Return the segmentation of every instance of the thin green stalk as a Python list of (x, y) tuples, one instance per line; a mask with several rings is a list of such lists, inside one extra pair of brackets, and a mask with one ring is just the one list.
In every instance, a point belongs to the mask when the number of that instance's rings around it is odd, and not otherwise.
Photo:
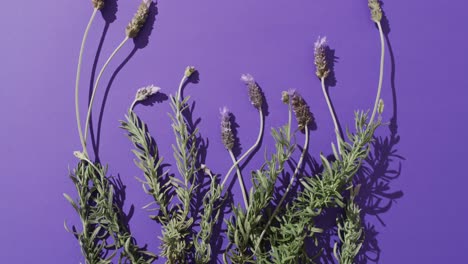
[(130, 109), (132, 112), (137, 102), (136, 98), (132, 103), (130, 107)]
[(82, 131), (81, 125), (81, 121), (79, 107), (79, 85), (81, 73), (81, 69), (82, 59), (84, 51), (85, 45), (89, 31), (98, 10), (95, 7), (92, 14), (85, 31), (83, 37), (79, 55), (77, 69), (75, 85), (75, 107), (77, 126), (79, 134), (80, 140), (84, 153), (86, 156), (88, 155), (86, 146)]
[(122, 42), (117, 47), (112, 53), (103, 66), (100, 71), (95, 82), (88, 108), (85, 125), (84, 136), (84, 142), (86, 146), (86, 144), (88, 131), (93, 104), (99, 83), (102, 76), (105, 70), (110, 62), (116, 54), (124, 45), (129, 39), (127, 35)]
[(374, 105), (373, 111), (370, 119), (369, 124), (372, 124), (374, 120), (377, 110), (381, 94), (382, 85), (383, 81), (384, 66), (385, 48), (385, 44), (383, 30), (380, 22), (376, 22), (377, 25), (379, 30), (381, 43), (381, 53), (380, 68), (379, 81), (376, 99)]
[(255, 252), (257, 251), (260, 244), (266, 232), (271, 224), (273, 219), (275, 218), (281, 207), (297, 176), (302, 166), (303, 160), (308, 149), (309, 141), (309, 129), (305, 128), (305, 140), (302, 153), (298, 162), (297, 165), (288, 185), (279, 202), (276, 206), (266, 225), (261, 234), (255, 247)]
[[(259, 131), (256, 142), (238, 159), (234, 163), (229, 170), (225, 175), (224, 179), (221, 185), (224, 186), (233, 170), (238, 166), (240, 162), (248, 156), (251, 152), (257, 148), (260, 143), (264, 128), (264, 121), (263, 112), (260, 108), (259, 112), (260, 120), (260, 124)], [(289, 125), (291, 122), (290, 120)], [(290, 119), (291, 121), (291, 116)]]
[[(239, 183), (244, 201), (245, 208), (248, 208), (249, 205), (247, 193), (245, 185), (243, 179), (240, 169), (238, 165), (236, 165), (237, 172)], [(232, 151), (233, 150), (229, 150), (229, 153), (234, 164), (238, 164), (238, 162)]]
[(336, 137), (337, 141), (338, 151), (341, 157), (340, 139), (341, 139), (338, 123), (335, 114), (331, 105), (331, 103), (330, 99), (326, 90), (325, 83), (325, 78), (321, 78), (321, 80), (322, 90), (328, 106), (331, 117), (332, 117), (335, 129)]
[(177, 97), (177, 101), (180, 101), (182, 89), (183, 86), (187, 80), (188, 79), (186, 75), (184, 73), (184, 75), (180, 82), (178, 89)]

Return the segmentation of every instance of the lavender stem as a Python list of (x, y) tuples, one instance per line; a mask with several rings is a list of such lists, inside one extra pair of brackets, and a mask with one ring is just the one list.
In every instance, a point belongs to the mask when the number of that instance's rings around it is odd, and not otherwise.
[(82, 59), (84, 51), (85, 45), (89, 31), (98, 10), (98, 9), (95, 8), (92, 14), (85, 31), (83, 37), (79, 55), (77, 69), (75, 87), (75, 107), (77, 126), (79, 134), (81, 144), (85, 155), (88, 156), (86, 145), (83, 135), (81, 124), (81, 120), (79, 108), (79, 86), (81, 73), (81, 69)]

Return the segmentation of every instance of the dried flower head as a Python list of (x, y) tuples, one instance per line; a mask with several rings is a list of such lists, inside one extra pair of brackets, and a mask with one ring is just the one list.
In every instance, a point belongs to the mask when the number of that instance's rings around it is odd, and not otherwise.
[(93, 5), (95, 9), (100, 10), (104, 7), (104, 0), (92, 0)]
[(291, 102), (290, 103), (290, 98), (294, 95), (295, 91), (295, 89), (290, 89), (287, 91), (283, 91), (282, 94), (282, 102), (286, 104), (290, 104)]
[(327, 45), (327, 41), (326, 37), (318, 37), (318, 38), (314, 45), (314, 54), (315, 58), (314, 63), (316, 67), (316, 74), (320, 79), (325, 78), (328, 76), (330, 71), (327, 64), (326, 51)]
[(207, 164), (201, 164), (200, 169), (206, 174), (211, 175), (211, 170), (205, 165)]
[(189, 78), (196, 70), (197, 69), (193, 66), (187, 66), (185, 72), (185, 77)]
[(75, 157), (81, 160), (85, 160), (86, 159), (86, 155), (82, 152), (78, 151), (74, 151), (73, 153)]
[(381, 7), (380, 2), (379, 0), (368, 0), (368, 5), (370, 9), (371, 13), (371, 17), (374, 22), (378, 23), (381, 21), (382, 17), (382, 11)]
[(261, 109), (263, 102), (263, 96), (262, 92), (260, 88), (254, 79), (252, 75), (248, 74), (242, 74), (241, 76), (241, 80), (246, 84), (249, 90), (249, 97), (252, 104), (255, 108), (260, 109)]
[(126, 28), (126, 35), (130, 38), (134, 38), (137, 36), (141, 29), (144, 25), (147, 19), (149, 11), (149, 6), (151, 2), (150, 0), (143, 0), (133, 18)]
[(301, 131), (305, 129), (313, 120), (313, 116), (311, 112), (309, 107), (301, 95), (300, 95), (296, 92), (295, 91), (291, 97), (291, 102), (293, 110), (297, 120), (298, 126)]
[(149, 86), (144, 87), (137, 90), (137, 92), (135, 96), (135, 100), (138, 101), (143, 101), (147, 99), (151, 96), (157, 93), (162, 89), (153, 85), (149, 85)]
[(226, 148), (226, 149), (231, 150), (234, 146), (234, 140), (235, 142), (233, 131), (232, 133), (230, 118), (231, 114), (227, 107), (224, 107), (220, 109), (221, 119), (221, 129), (222, 139), (223, 143)]

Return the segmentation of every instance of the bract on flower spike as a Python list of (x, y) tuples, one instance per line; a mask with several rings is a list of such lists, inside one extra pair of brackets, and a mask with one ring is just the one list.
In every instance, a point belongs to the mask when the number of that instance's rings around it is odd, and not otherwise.
[(380, 2), (379, 0), (369, 0), (368, 3), (371, 13), (371, 17), (373, 21), (377, 23), (381, 21), (382, 17), (382, 11), (381, 7)]
[(126, 28), (126, 35), (130, 38), (134, 38), (137, 36), (141, 29), (144, 25), (147, 19), (151, 2), (150, 0), (143, 0), (133, 18)]
[(230, 117), (231, 114), (227, 107), (224, 107), (220, 109), (221, 119), (221, 131), (222, 139), (223, 143), (226, 148), (226, 149), (230, 150), (233, 148), (234, 144), (234, 136), (231, 128)]
[(104, 7), (104, 2), (106, 1), (102, 0), (92, 0), (93, 5), (95, 9), (100, 10)]
[(318, 38), (314, 45), (314, 56), (315, 58), (314, 63), (316, 67), (316, 74), (320, 79), (325, 78), (328, 76), (330, 71), (327, 64), (326, 55), (327, 41), (326, 37), (318, 37)]
[(263, 102), (263, 96), (259, 86), (257, 84), (252, 75), (248, 74), (242, 74), (241, 76), (241, 80), (246, 84), (249, 90), (249, 97), (252, 104), (255, 108), (260, 109), (261, 109)]
[(282, 98), (281, 98), (283, 103), (288, 104), (290, 104), (290, 100), (294, 94), (295, 93), (295, 89), (290, 89), (287, 91), (283, 91), (282, 94)]
[(307, 128), (307, 127), (313, 119), (313, 116), (311, 112), (309, 107), (301, 95), (300, 95), (296, 92), (295, 91), (291, 97), (291, 102), (293, 110), (297, 120), (298, 126), (301, 131)]

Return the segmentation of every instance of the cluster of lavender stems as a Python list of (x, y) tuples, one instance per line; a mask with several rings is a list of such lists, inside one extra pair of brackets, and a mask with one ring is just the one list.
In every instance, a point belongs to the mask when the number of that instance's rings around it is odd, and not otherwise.
[(77, 126), (81, 144), (83, 149), (83, 152), (86, 157), (89, 157), (87, 149), (87, 138), (89, 129), (91, 114), (96, 93), (102, 76), (107, 67), (114, 57), (130, 38), (134, 38), (137, 37), (142, 27), (145, 23), (149, 12), (149, 8), (152, 1), (150, 0), (143, 0), (140, 5), (135, 15), (126, 28), (126, 35), (121, 43), (116, 47), (104, 64), (99, 73), (94, 84), (86, 115), (84, 132), (82, 129), (79, 105), (79, 93), (81, 70), (82, 59), (86, 42), (90, 28), (95, 18), (97, 11), (103, 8), (105, 4), (105, 0), (93, 0), (94, 9), (85, 31), (82, 41), (79, 55), (78, 62), (75, 86), (75, 109), (77, 122)]
[[(85, 161), (97, 171), (102, 173), (89, 158), (86, 144), (93, 105), (102, 75), (113, 58), (129, 39), (136, 37), (146, 21), (151, 1), (147, 0), (142, 1), (135, 16), (126, 28), (126, 36), (110, 55), (99, 72), (93, 87), (85, 121), (85, 128), (82, 130), (79, 108), (79, 91), (82, 59), (89, 30), (98, 11), (103, 8), (105, 0), (93, 0), (94, 10), (88, 23), (82, 41), (78, 61), (75, 85), (75, 105), (77, 124), (82, 151), (75, 151), (74, 155), (80, 160)], [(259, 130), (257, 139), (251, 147), (237, 159), (233, 152), (234, 137), (231, 127), (229, 110), (225, 107), (220, 110), (221, 116), (221, 131), (223, 142), (232, 160), (232, 164), (221, 183), (222, 190), (233, 170), (237, 170), (237, 177), (242, 193), (245, 208), (249, 208), (249, 199), (240, 168), (240, 163), (252, 153), (260, 144), (264, 129), (263, 94), (254, 78), (249, 74), (242, 74), (241, 79), (248, 88), (250, 101), (259, 114)], [(287, 139), (291, 141), (291, 133), (292, 113), (296, 116), (299, 130), (304, 131), (304, 142), (301, 154), (289, 183), (263, 229), (252, 253), (257, 253), (262, 240), (281, 208), (302, 167), (304, 158), (309, 150), (309, 126), (313, 121), (312, 113), (302, 97), (293, 89), (283, 92), (282, 100), (288, 107)], [(341, 158), (342, 151), (341, 147), (343, 140), (340, 133), (338, 121), (333, 110), (329, 96), (327, 92), (325, 83), (330, 71), (326, 53), (328, 46), (326, 37), (319, 37), (314, 45), (316, 74), (320, 81), (323, 94), (333, 121), (339, 155), (336, 158)], [(376, 23), (379, 31), (381, 44), (381, 54), (379, 76), (376, 99), (368, 125), (373, 123), (376, 113), (381, 114), (384, 106), (381, 96), (383, 77), (385, 50), (383, 30), (381, 25), (382, 13), (379, 0), (368, 0), (368, 4), (371, 11), (372, 20)], [(137, 103), (146, 100), (151, 96), (159, 92), (161, 88), (151, 85), (138, 89), (134, 99), (130, 106), (131, 112)], [(188, 66), (178, 86), (177, 100), (180, 101), (182, 89), (184, 85), (195, 71), (194, 67)], [(213, 179), (212, 173), (206, 165), (202, 165), (201, 169)], [(179, 118), (182, 113), (178, 109), (176, 114)]]
[[(240, 186), (244, 201), (244, 204), (247, 209), (249, 202), (249, 200), (246, 189), (240, 169), (239, 163), (247, 157), (259, 146), (264, 128), (263, 100), (264, 100), (262, 92), (260, 88), (253, 77), (249, 74), (241, 74), (241, 80), (245, 83), (249, 90), (249, 97), (252, 104), (257, 110), (259, 114), (259, 130), (257, 138), (254, 144), (238, 159), (237, 159), (232, 151), (232, 149), (228, 149), (228, 151), (232, 160), (233, 164), (225, 175), (221, 185), (224, 186), (233, 170), (236, 169)], [(221, 112), (222, 117), (226, 115)]]

